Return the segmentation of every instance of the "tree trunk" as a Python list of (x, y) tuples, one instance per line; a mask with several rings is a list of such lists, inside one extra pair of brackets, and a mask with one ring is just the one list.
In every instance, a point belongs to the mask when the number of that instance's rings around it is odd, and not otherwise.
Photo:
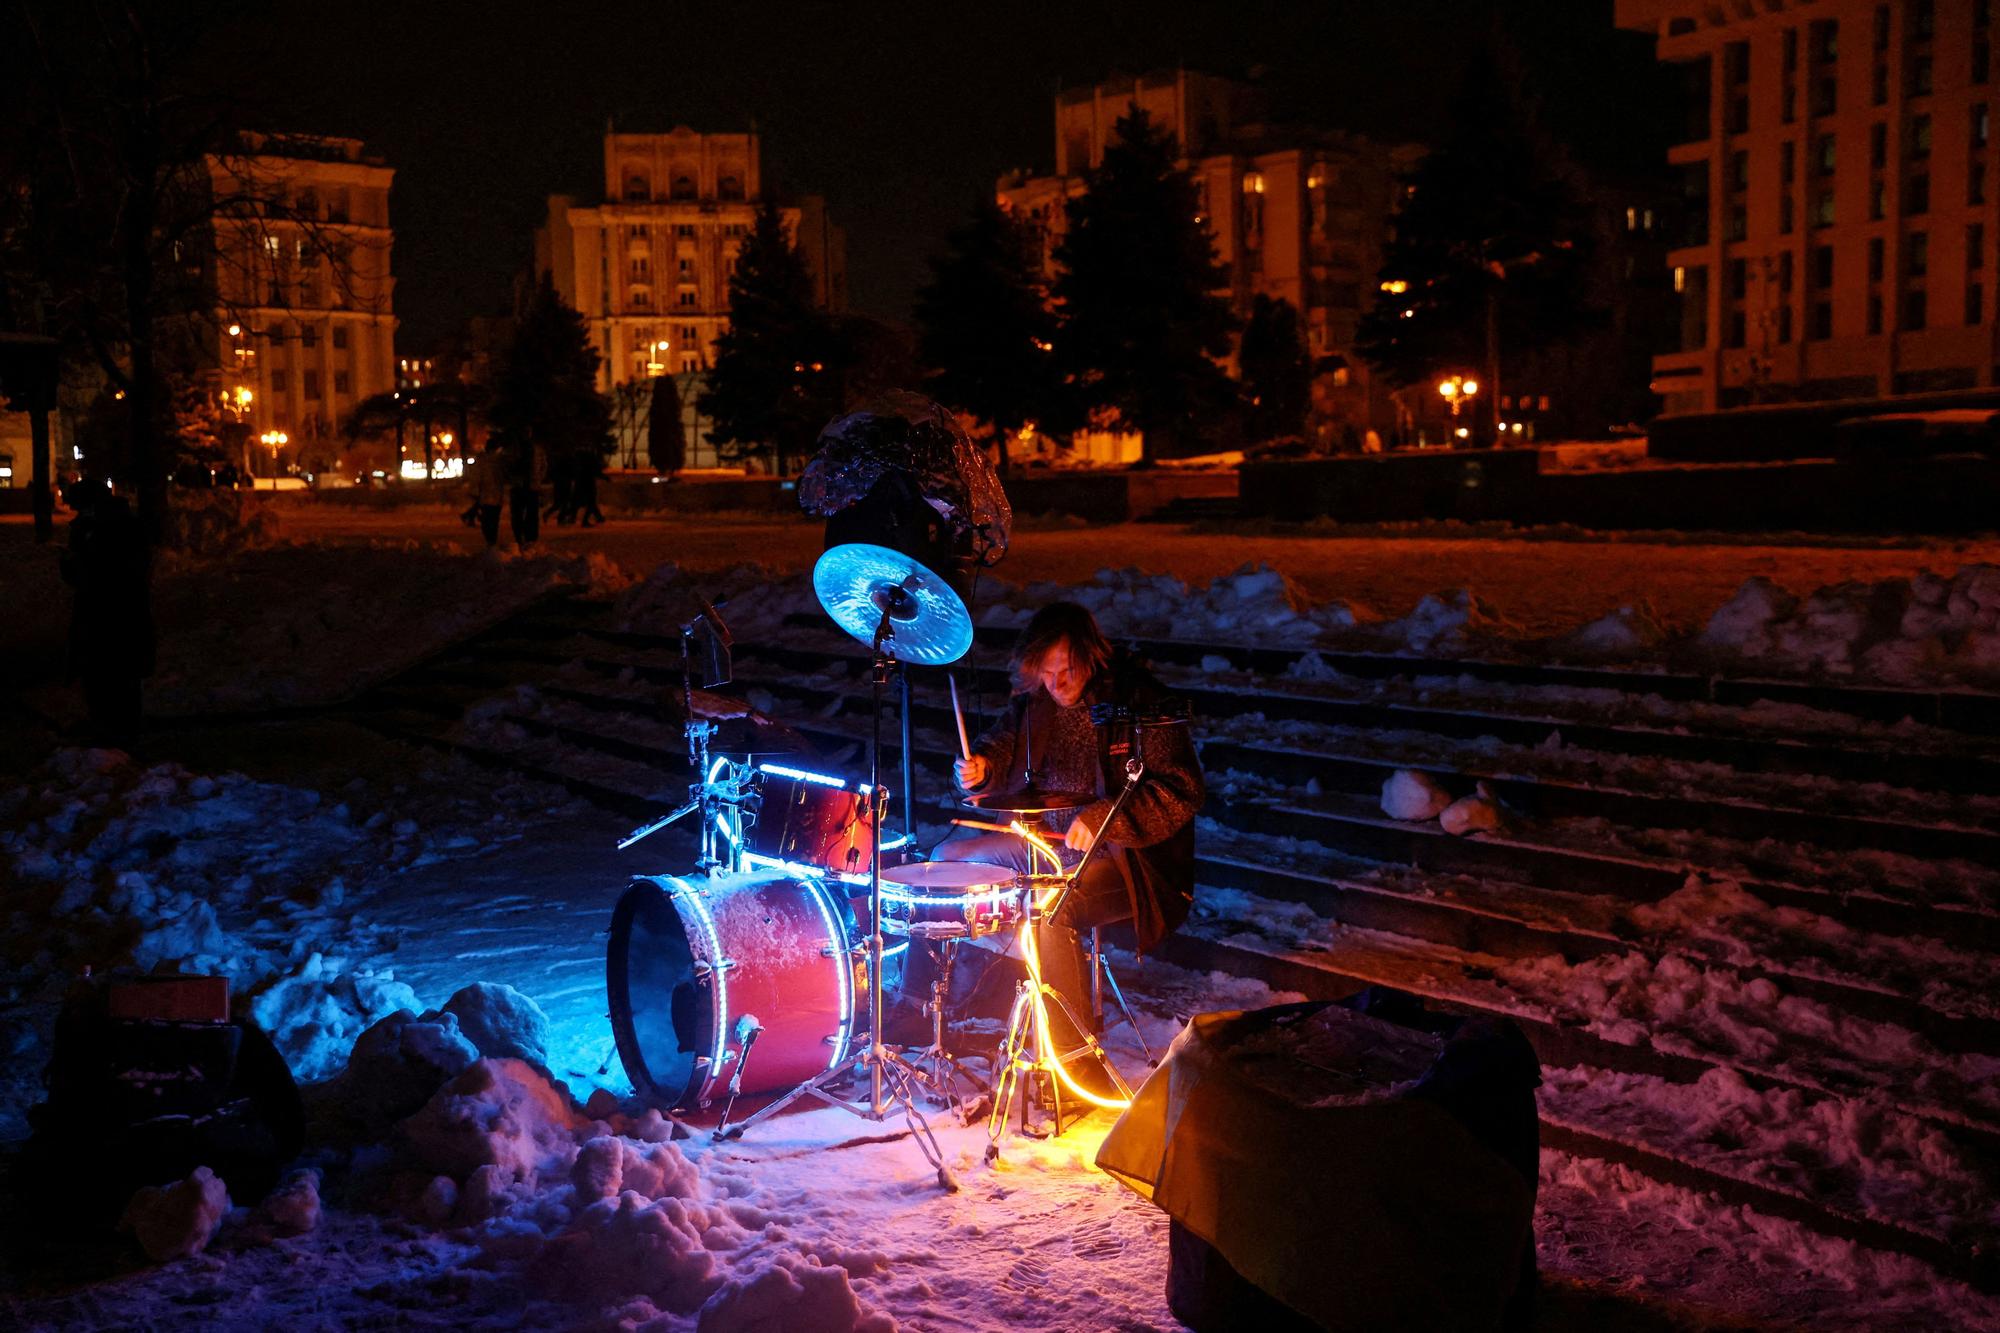
[(1488, 404), (1487, 419), (1491, 426), (1487, 440), (1494, 448), (1504, 443), (1500, 429), (1500, 355), (1498, 333), (1499, 282), (1493, 282), (1488, 284), (1485, 318), (1485, 382), (1481, 387)]

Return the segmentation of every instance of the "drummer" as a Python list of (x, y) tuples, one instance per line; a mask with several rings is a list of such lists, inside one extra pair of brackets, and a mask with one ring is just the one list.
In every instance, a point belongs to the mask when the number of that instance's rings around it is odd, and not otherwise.
[[(972, 745), (970, 757), (956, 761), (954, 775), (960, 791), (973, 798), (1034, 792), (1075, 794), (1087, 803), (1038, 816), (1047, 836), (1071, 870), (1101, 830), (1104, 841), (1053, 920), (1038, 937), (1045, 981), (1062, 993), (1081, 1020), (1090, 1022), (1088, 973), (1079, 932), (1123, 921), (1131, 922), (1143, 953), (1184, 922), (1192, 902), (1194, 874), (1194, 818), (1204, 799), (1203, 779), (1187, 725), (1144, 729), (1144, 776), (1107, 828), (1105, 821), (1122, 786), (1133, 733), (1129, 725), (1093, 726), (1091, 706), (1112, 703), (1139, 715), (1160, 710), (1167, 696), (1161, 684), (1129, 655), (1112, 647), (1087, 609), (1066, 600), (1044, 606), (1022, 631), (1011, 656), (1014, 692), (1002, 718)], [(1019, 870), (1046, 869), (1018, 834), (989, 832), (947, 840), (934, 850), (934, 859), (989, 863)], [(1067, 1033), (1057, 1032), (1059, 1046), (1074, 1046)]]

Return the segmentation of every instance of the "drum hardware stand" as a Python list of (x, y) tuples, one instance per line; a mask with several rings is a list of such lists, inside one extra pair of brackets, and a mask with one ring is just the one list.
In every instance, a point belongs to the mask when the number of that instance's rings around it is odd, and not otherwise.
[[(1104, 832), (1134, 791), (1145, 771), (1141, 741), (1136, 726), (1133, 749), (1125, 764), (1125, 782), (1081, 858), (1045, 909), (1038, 901), (1032, 884), (1027, 888), (1022, 926), (1024, 958), (1033, 960), (1029, 976), (1019, 984), (1009, 1029), (1001, 1048), (993, 1104), (989, 1113), (987, 1162), (999, 1158), (999, 1139), (1015, 1099), (1020, 1098), (1021, 1134), (1041, 1138), (1029, 1128), (1030, 1110), (1039, 1097), (1025, 1091), (1030, 1082), (1049, 1091), (1053, 1114), (1049, 1137), (1058, 1137), (1064, 1132), (1062, 1078), (1041, 1053), (1045, 1039), (1049, 1040), (1055, 1066), (1063, 1066), (1084, 1055), (1096, 1060), (1110, 1077), (1119, 1094), (1129, 1102), (1132, 1093), (1095, 1035), (1082, 1023), (1061, 994), (1042, 980), (1036, 927), (1043, 920), (1054, 920), (1102, 843)], [(1057, 1006), (1073, 1028), (1084, 1036), (1083, 1044), (1068, 1052), (1053, 1052), (1052, 1040), (1041, 1030), (1049, 1000)], [(1038, 991), (1044, 1003), (1034, 1002)]]
[(1092, 927), (1089, 957), (1092, 976), (1091, 981), (1093, 1021), (1100, 1032), (1104, 1027), (1104, 990), (1107, 983), (1112, 997), (1134, 1034), (1149, 1065), (1157, 1063), (1130, 1006), (1127, 1002), (1104, 954), (1100, 928)]
[[(932, 1020), (932, 1039), (930, 1045), (908, 1057), (919, 1077), (945, 1106), (959, 1108), (961, 1123), (968, 1123), (977, 1110), (967, 1113), (968, 1099), (956, 1095), (957, 1082), (961, 1080), (972, 1085), (979, 1097), (991, 1096), (992, 1088), (963, 1066), (947, 1048), (945, 1018), (957, 948), (967, 936), (962, 928), (938, 934), (934, 942), (928, 931), (922, 935), (935, 967), (931, 988), (932, 998), (925, 1008)], [(913, 923), (912, 940), (920, 935)]]
[[(733, 1140), (807, 1094), (867, 1120), (884, 1122), (892, 1109), (900, 1107), (917, 1145), (936, 1172), (940, 1186), (950, 1193), (958, 1189), (927, 1120), (916, 1106), (913, 1088), (922, 1072), (918, 1066), (883, 1045), (883, 956), (881, 870), (881, 832), (888, 799), (881, 782), (881, 737), (884, 694), (889, 674), (896, 667), (892, 643), (896, 613), (910, 608), (909, 594), (894, 586), (875, 594), (881, 617), (873, 636), (871, 776), (871, 848), (870, 893), (871, 931), (867, 945), (867, 973), (869, 981), (869, 1030), (867, 1043), (830, 1068), (788, 1092), (734, 1125), (718, 1126), (714, 1137)], [(868, 1100), (862, 1104), (833, 1094), (828, 1087), (865, 1068), (868, 1075)]]

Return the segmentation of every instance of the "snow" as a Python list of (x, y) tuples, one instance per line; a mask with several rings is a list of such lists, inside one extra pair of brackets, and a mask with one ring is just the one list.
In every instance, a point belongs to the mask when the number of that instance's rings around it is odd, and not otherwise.
[(147, 1186), (138, 1190), (127, 1204), (119, 1227), (131, 1231), (148, 1257), (156, 1263), (196, 1255), (207, 1247), (231, 1206), (225, 1183), (204, 1166), (196, 1168), (188, 1178), (165, 1187)]
[(1439, 817), (1452, 802), (1450, 794), (1429, 774), (1406, 769), (1397, 769), (1384, 780), (1380, 805), (1384, 813), (1394, 819), (1416, 822), (1426, 821)]
[(2000, 566), (1981, 564), (1964, 566), (1948, 579), (1925, 572), (1907, 580), (1855, 581), (1822, 587), (1800, 601), (1763, 579), (1750, 579), (1711, 619), (1700, 642), (1727, 661), (1764, 670), (1855, 677), (1888, 684), (1917, 685), (1954, 681), (1990, 684), (2000, 680)]
[[(603, 1029), (602, 926), (628, 871), (682, 869), (666, 837), (621, 863), (583, 850), (601, 831), (555, 793), (473, 784), (462, 767), (298, 784), (64, 749), (0, 802), (0, 967), (27, 1036), (0, 1086), (0, 1129), (15, 1123), (46, 1053), (46, 1021), (70, 974), (84, 965), (223, 972), (242, 1013), (268, 1025), (305, 1082), (312, 1126), (309, 1164), (254, 1207), (229, 1207), (227, 1183), (202, 1172), (133, 1205), (162, 1253), (192, 1256), (87, 1289), (9, 1299), (25, 1327), (144, 1324), (192, 1308), (209, 1327), (387, 1325), (445, 1316), (462, 1325), (688, 1329), (1173, 1327), (1163, 1302), (1164, 1220), (1090, 1167), (1102, 1116), (1048, 1143), (1009, 1137), (999, 1163), (984, 1162), (985, 1127), (937, 1120), (961, 1194), (947, 1197), (900, 1130), (821, 1109), (782, 1116), (739, 1144), (675, 1138), (673, 1125), (631, 1098)], [(1946, 941), (1881, 936), (1763, 900), (1727, 875), (1698, 874), (1660, 903), (1625, 902), (1361, 863), (1301, 838), (1241, 835), (1204, 820), (1203, 851), (1339, 871), (1377, 887), (1618, 937), (1632, 947), (1580, 962), (1472, 954), (1348, 928), (1300, 905), (1203, 887), (1191, 930), (1281, 942), (1294, 958), (1388, 959), (1426, 985), (1712, 1065), (1694, 1084), (1588, 1068), (1549, 1070), (1542, 1106), (1550, 1116), (1906, 1228), (1979, 1237), (2000, 1223), (1985, 1166), (1939, 1126), (2000, 1114), (2000, 1067), (1788, 992), (1781, 972), (1864, 980), (1951, 1011), (1992, 1015), (1992, 954)], [(1742, 595), (1701, 644), (1671, 641), (1638, 601), (1554, 640), (1529, 640), (1482, 593), (1442, 593), (1393, 621), (1311, 597), (1268, 565), (1189, 586), (1162, 574), (1107, 570), (1079, 585), (981, 585), (981, 623), (1012, 625), (1059, 587), (1099, 607), (1113, 633), (1308, 647), (1633, 657), (1656, 665), (1694, 647), (1781, 670), (1958, 672), (1977, 661), (2000, 584), (1979, 572), (1785, 597)], [(1808, 1319), (1820, 1326), (1996, 1327), (1993, 1302), (1903, 1257), (1856, 1246), (1597, 1162), (1547, 1152), (1538, 1230), (1546, 1269), (1620, 1291), (1621, 1301), (1705, 1301), (1735, 1316)], [(1247, 719), (1227, 723), (1229, 738), (1381, 755), (1384, 812), (1416, 820), (1447, 813), (1433, 782), (1404, 764), (1577, 776), (1705, 796), (1754, 792), (1803, 805), (1941, 811), (1927, 794), (1594, 755)], [(1711, 870), (1728, 855), (1841, 891), (1859, 880), (1918, 899), (1991, 901), (1992, 873), (1861, 853), (1824, 853), (1576, 821), (1538, 824), (1534, 836), (1609, 849), (1642, 845)], [(803, 581), (744, 566), (724, 577), (664, 569), (617, 594), (617, 623), (671, 634), (696, 591), (721, 591), (738, 637), (787, 640), (783, 617), (814, 605)], [(1455, 678), (1357, 683), (1309, 651), (1287, 673), (1285, 688), (1617, 713), (1707, 730), (1724, 709)], [(534, 739), (505, 719), (513, 710), (659, 741), (651, 731), (527, 686), (467, 719), (464, 730), (580, 776), (669, 787), (661, 772)], [(1119, 956), (1118, 976), (1156, 1053), (1191, 1013), (1293, 999), (1252, 980)], [(365, 569), (433, 572), (470, 605), (421, 623), (426, 651), (551, 588), (589, 585), (592, 574), (465, 569), (420, 549), (379, 561), (360, 548)], [(357, 629), (339, 610), (319, 629), (247, 641), (241, 686), (197, 702), (318, 697), (289, 660), (324, 649), (354, 665)], [(1732, 724), (1782, 735), (1826, 731), (1944, 749), (1948, 738), (1789, 708), (1729, 711)], [(1311, 803), (1339, 798), (1212, 772), (1215, 791)], [(1193, 676), (1266, 687), (1214, 651)], [(1143, 1074), (1135, 1033), (1119, 1025), (1111, 1041), (1128, 1076)], [(643, 701), (658, 687), (588, 675), (591, 689)], [(1969, 797), (1942, 812), (1975, 824), (1994, 808)], [(1500, 813), (1477, 795), (1459, 803), (1481, 829)], [(1901, 666), (1882, 645), (1931, 644)], [(240, 587), (239, 625), (267, 591)]]
[(1448, 833), (1459, 836), (1480, 832), (1491, 832), (1501, 828), (1503, 821), (1499, 805), (1482, 787), (1481, 791), (1452, 802), (1438, 816), (1441, 827)]

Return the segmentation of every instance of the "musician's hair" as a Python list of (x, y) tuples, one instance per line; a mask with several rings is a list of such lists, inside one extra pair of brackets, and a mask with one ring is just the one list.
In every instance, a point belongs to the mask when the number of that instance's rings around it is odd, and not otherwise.
[(1016, 693), (1028, 693), (1037, 686), (1041, 669), (1049, 653), (1059, 644), (1067, 644), (1074, 664), (1092, 682), (1108, 670), (1114, 651), (1089, 610), (1075, 602), (1061, 601), (1046, 605), (1036, 613), (1017, 638), (1010, 659)]

